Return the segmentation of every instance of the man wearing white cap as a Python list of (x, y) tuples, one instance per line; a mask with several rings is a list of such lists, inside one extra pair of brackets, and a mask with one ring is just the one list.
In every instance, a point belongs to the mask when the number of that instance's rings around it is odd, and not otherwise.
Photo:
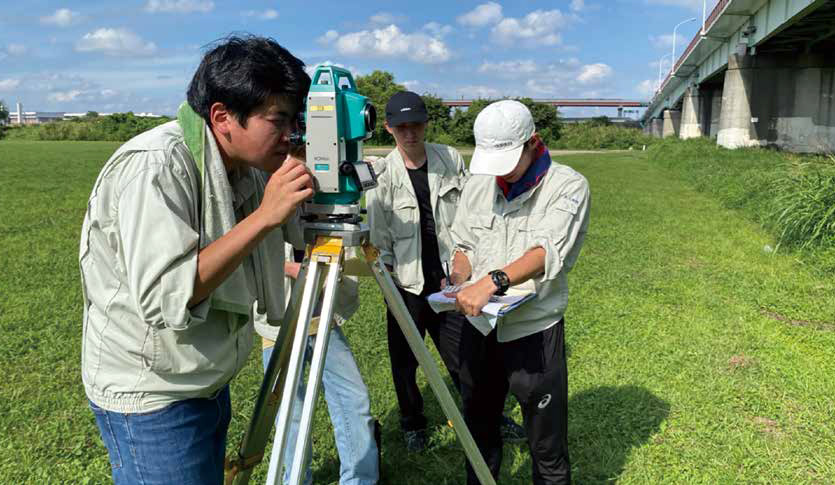
[[(570, 466), (567, 445), (567, 377), (564, 344), (564, 314), (568, 298), (567, 274), (577, 259), (587, 230), (590, 200), (588, 183), (584, 177), (569, 167), (552, 162), (547, 148), (536, 133), (532, 115), (523, 104), (512, 99), (489, 104), (476, 118), (474, 129), (476, 147), (470, 166), (471, 176), (464, 188), (452, 228), (452, 237), (456, 244), (453, 256), (452, 283), (468, 285), (455, 294), (459, 311), (476, 317), (492, 295), (503, 295), (510, 287), (524, 284), (536, 292), (536, 297), (503, 317), (496, 328), (485, 337), (473, 325), (467, 325), (462, 335), (460, 376), (463, 407), (467, 423), (494, 476), (498, 476), (502, 455), (502, 440), (499, 425), (506, 394), (510, 390), (520, 402), (533, 466), (533, 484), (570, 483)], [(479, 483), (467, 464), (468, 483)]]

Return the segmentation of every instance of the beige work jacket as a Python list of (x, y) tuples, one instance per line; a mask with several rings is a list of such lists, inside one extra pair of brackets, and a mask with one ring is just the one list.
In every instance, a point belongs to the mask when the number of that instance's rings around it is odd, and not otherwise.
[[(371, 233), (371, 241), (379, 250), (384, 262), (392, 267), (396, 282), (401, 288), (414, 294), (421, 294), (425, 283), (422, 271), (420, 225), (418, 202), (400, 152), (395, 148), (389, 155), (375, 162), (374, 167), (378, 175), (378, 187), (368, 192), (366, 201)], [(454, 218), (461, 191), (467, 178), (463, 159), (456, 149), (445, 145), (426, 143), (428, 177), (433, 215), (435, 222), (441, 262), (447, 261), (454, 246), (449, 230)]]
[(502, 318), (497, 329), (497, 339), (501, 342), (512, 341), (547, 329), (562, 319), (567, 305), (568, 297), (567, 274), (576, 262), (587, 230), (589, 219), (590, 196), (588, 183), (584, 177), (569, 167), (554, 162), (538, 185), (508, 202), (493, 176), (472, 175), (465, 186), (451, 232), (456, 244), (456, 250), (465, 253), (473, 268), (472, 281), (476, 281), (492, 270), (501, 269), (522, 256), (530, 249), (542, 247), (546, 252), (544, 273), (534, 278), (532, 283), (538, 296)]

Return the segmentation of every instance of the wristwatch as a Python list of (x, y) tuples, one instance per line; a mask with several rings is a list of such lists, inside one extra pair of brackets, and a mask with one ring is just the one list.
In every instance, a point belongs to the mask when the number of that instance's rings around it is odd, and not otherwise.
[(505, 295), (510, 286), (510, 280), (508, 276), (504, 271), (500, 270), (494, 270), (487, 273), (491, 276), (493, 284), (498, 288), (494, 295), (501, 296)]

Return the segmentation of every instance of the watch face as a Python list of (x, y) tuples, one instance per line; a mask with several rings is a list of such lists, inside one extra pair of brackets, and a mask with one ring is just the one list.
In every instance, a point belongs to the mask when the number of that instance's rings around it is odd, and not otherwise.
[(497, 287), (497, 294), (501, 295), (505, 293), (509, 287), (509, 278), (506, 273), (500, 270), (495, 270), (490, 273), (493, 282)]

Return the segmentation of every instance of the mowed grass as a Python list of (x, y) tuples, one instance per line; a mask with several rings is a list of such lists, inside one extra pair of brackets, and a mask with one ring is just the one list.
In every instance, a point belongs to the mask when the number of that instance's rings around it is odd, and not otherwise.
[[(763, 246), (775, 243), (762, 229), (681, 182), (637, 152), (559, 157), (590, 179), (593, 196), (591, 227), (579, 263), (570, 276), (571, 296), (566, 327), (569, 367), (569, 438), (574, 478), (577, 483), (748, 483), (827, 483), (835, 481), (835, 359), (835, 283), (804, 267), (797, 253), (764, 253)], [(109, 466), (80, 380), (81, 300), (77, 263), (78, 239), (87, 198), (100, 167), (118, 144), (89, 142), (4, 142), (0, 142), (0, 365), (0, 483), (108, 483)], [(389, 370), (382, 299), (374, 284), (363, 281), (360, 310), (345, 328), (371, 394), (372, 412), (383, 423), (382, 482), (396, 484), (463, 483), (463, 454), (422, 376), (431, 430), (431, 448), (419, 455), (406, 454), (398, 428), (398, 412)], [(228, 449), (238, 444), (249, 417), (261, 377), (260, 354), (254, 351), (249, 365), (232, 384), (234, 413)], [(338, 482), (338, 460), (324, 403), (320, 400), (314, 434), (314, 483)], [(530, 483), (530, 463), (525, 446), (509, 445), (499, 483)], [(517, 419), (522, 418), (512, 397), (506, 408)], [(260, 466), (253, 480), (263, 484), (266, 466)]]

